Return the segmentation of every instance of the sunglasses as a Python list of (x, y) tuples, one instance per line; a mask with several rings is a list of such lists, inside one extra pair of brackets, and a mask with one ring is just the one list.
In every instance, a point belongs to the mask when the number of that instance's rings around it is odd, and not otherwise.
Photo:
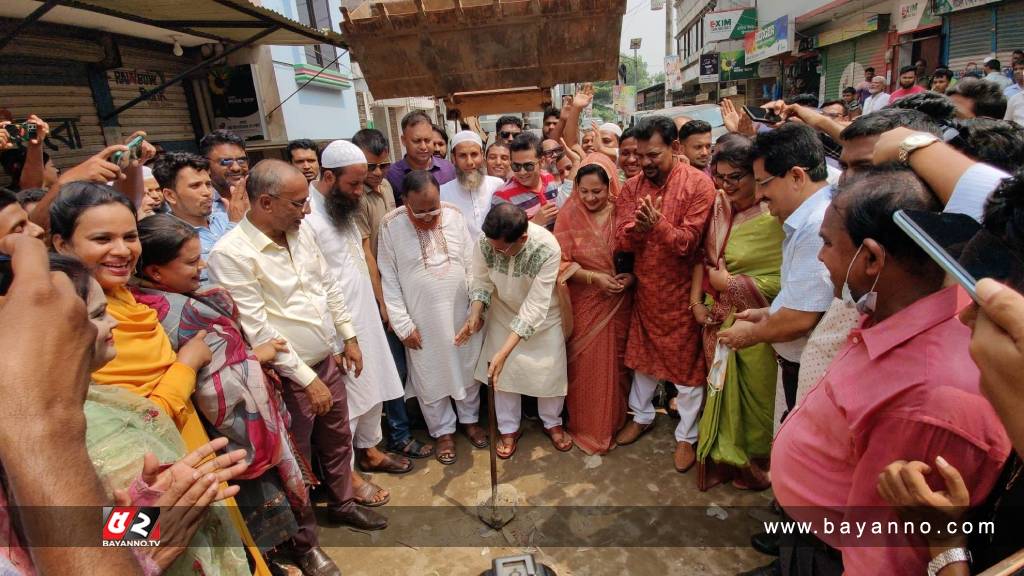
[(374, 172), (379, 168), (382, 172), (386, 172), (392, 164), (391, 162), (386, 162), (382, 163), (368, 163), (367, 166), (368, 172)]
[(511, 168), (513, 172), (518, 172), (523, 171), (531, 173), (535, 171), (537, 164), (534, 162), (520, 163), (516, 163), (511, 163)]
[(520, 132), (503, 131), (498, 133), (502, 139), (512, 139), (522, 133)]
[(437, 209), (426, 212), (417, 213), (410, 211), (410, 214), (415, 218), (419, 220), (428, 220), (438, 216), (442, 213), (441, 209)]
[(223, 167), (228, 167), (235, 163), (239, 164), (241, 166), (248, 166), (248, 158), (243, 156), (244, 157), (232, 158), (223, 158), (218, 161), (219, 165)]

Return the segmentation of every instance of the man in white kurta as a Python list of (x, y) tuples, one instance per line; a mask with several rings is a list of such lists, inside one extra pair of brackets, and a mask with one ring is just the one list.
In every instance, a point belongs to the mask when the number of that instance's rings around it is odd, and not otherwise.
[(440, 202), (437, 182), (424, 172), (421, 181), (406, 187), (405, 204), (385, 216), (381, 224), (378, 249), (378, 259), (384, 296), (392, 328), (405, 345), (410, 362), (408, 384), (419, 403), (430, 434), (435, 440), (435, 457), (443, 464), (453, 464), (456, 459), (454, 436), (456, 429), (456, 414), (451, 407), (454, 400), (460, 423), (465, 427), (467, 436), (477, 447), (486, 445), (486, 432), (477, 424), (479, 417), (479, 383), (473, 379), (483, 335), (477, 334), (462, 346), (454, 346), (456, 331), (462, 327), (469, 313), (469, 289), (473, 244), (461, 213), (454, 205)]
[(363, 371), (357, 376), (350, 372), (346, 374), (349, 412), (357, 463), (364, 472), (404, 473), (412, 469), (412, 462), (408, 458), (389, 455), (375, 448), (383, 439), (381, 420), (383, 402), (403, 396), (403, 389), (379, 318), (377, 305), (364, 255), (361, 235), (356, 226), (354, 219), (367, 169), (365, 157), (359, 148), (349, 142), (340, 140), (331, 143), (324, 150), (321, 158), (322, 174), (310, 195), (311, 212), (303, 225), (311, 228), (330, 269), (336, 273), (351, 310), (364, 355)]
[(471, 237), (475, 242), (481, 236), (481, 227), (491, 205), (491, 199), (495, 191), (505, 184), (503, 180), (486, 174), (486, 164), (481, 137), (476, 133), (468, 130), (457, 133), (451, 140), (451, 156), (456, 168), (456, 178), (440, 186), (440, 200), (455, 205), (460, 210)]
[(512, 204), (502, 203), (493, 207), (484, 221), (483, 234), (475, 248), (470, 298), (472, 305), (470, 317), (457, 338), (459, 342), (480, 328), (483, 309), (487, 309), (483, 346), (476, 370), (476, 380), (487, 381), (489, 375), (494, 385), (498, 427), (501, 437), (496, 449), (500, 457), (507, 458), (514, 454), (519, 434), (522, 395), (537, 397), (538, 412), (545, 430), (558, 450), (565, 451), (572, 448), (572, 439), (562, 428), (561, 414), (567, 389), (567, 368), (561, 308), (555, 290), (561, 255), (559, 244), (553, 235), (544, 228), (528, 222), (526, 212)]

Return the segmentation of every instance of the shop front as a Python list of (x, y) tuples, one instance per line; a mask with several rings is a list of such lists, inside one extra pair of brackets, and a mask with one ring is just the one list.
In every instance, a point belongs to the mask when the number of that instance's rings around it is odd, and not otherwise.
[(876, 75), (886, 76), (887, 69), (886, 62), (887, 41), (889, 26), (889, 15), (878, 12), (887, 9), (887, 3), (864, 10), (841, 21), (826, 24), (811, 31), (811, 46), (820, 56), (822, 100), (839, 99), (844, 87), (855, 87), (864, 80), (865, 68), (874, 68)]

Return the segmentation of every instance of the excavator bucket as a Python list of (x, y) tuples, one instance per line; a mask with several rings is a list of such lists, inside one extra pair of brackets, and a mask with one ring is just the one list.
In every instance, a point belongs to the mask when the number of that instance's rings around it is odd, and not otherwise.
[(417, 96), (438, 96), (477, 113), (487, 113), (486, 108), (499, 108), (515, 101), (534, 110), (550, 97), (540, 95), (559, 83), (611, 80), (616, 76), (622, 20), (627, 0), (342, 0), (343, 35), (355, 60), (359, 63), (370, 91), (376, 99)]

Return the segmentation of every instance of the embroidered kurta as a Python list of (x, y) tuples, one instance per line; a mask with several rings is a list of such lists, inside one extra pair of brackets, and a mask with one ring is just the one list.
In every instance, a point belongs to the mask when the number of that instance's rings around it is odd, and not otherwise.
[[(663, 186), (659, 188), (646, 177), (633, 178), (627, 181), (616, 203), (616, 239), (618, 250), (635, 254), (634, 272), (637, 280), (633, 313), (626, 350), (626, 366), (641, 373), (680, 385), (703, 386), (706, 378), (705, 362), (701, 349), (701, 329), (688, 308), (692, 266), (700, 259), (703, 231), (714, 197), (714, 186), (706, 174), (678, 161)], [(635, 213), (642, 199), (649, 194), (655, 202), (662, 197), (662, 217), (651, 231), (641, 233), (634, 228)]]
[(543, 227), (529, 223), (528, 238), (522, 249), (512, 257), (496, 252), (484, 236), (475, 247), (470, 301), (483, 301), (488, 309), (485, 325), (483, 346), (476, 370), (476, 380), (487, 383), (487, 364), (504, 343), (512, 330), (523, 338), (506, 360), (496, 388), (502, 391), (540, 397), (565, 396), (567, 389), (567, 373), (565, 345), (560, 306), (555, 290), (562, 252), (555, 237)]
[(403, 396), (403, 387), (388, 345), (365, 259), (361, 235), (353, 220), (339, 227), (332, 222), (327, 214), (324, 197), (318, 192), (310, 194), (311, 212), (302, 225), (311, 228), (330, 269), (334, 270), (349, 307), (363, 358), (363, 370), (357, 379), (350, 370), (345, 376), (350, 418), (358, 418), (382, 402)]
[(457, 347), (453, 344), (455, 335), (464, 325), (469, 309), (468, 293), (474, 244), (458, 207), (443, 201), (439, 226), (429, 230), (418, 229), (412, 223), (404, 206), (385, 215), (381, 225), (378, 261), (384, 295), (392, 328), (402, 340), (418, 329), (423, 346), (418, 350), (406, 348), (410, 362), (407, 395), (416, 395), (428, 404), (449, 396), (457, 400), (465, 399), (465, 388), (474, 384), (474, 373), (482, 341), (482, 332), (477, 333), (465, 345)]

